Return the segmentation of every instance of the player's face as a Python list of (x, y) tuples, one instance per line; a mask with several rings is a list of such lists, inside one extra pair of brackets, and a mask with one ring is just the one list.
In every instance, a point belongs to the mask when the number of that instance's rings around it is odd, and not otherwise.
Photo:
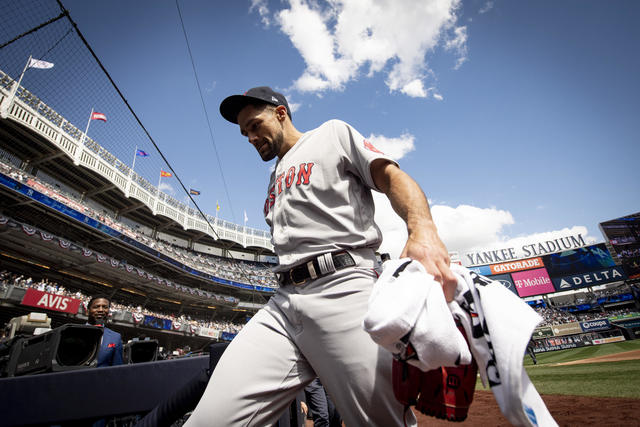
[(239, 112), (238, 117), (238, 121), (242, 135), (246, 136), (251, 144), (256, 148), (263, 161), (269, 161), (279, 155), (282, 148), (284, 138), (281, 124), (277, 117), (276, 110), (270, 106), (258, 106), (248, 105)]
[(91, 305), (88, 309), (88, 323), (93, 324), (91, 325), (99, 324), (103, 325), (106, 321), (109, 313), (109, 301), (104, 298), (99, 298), (94, 300)]

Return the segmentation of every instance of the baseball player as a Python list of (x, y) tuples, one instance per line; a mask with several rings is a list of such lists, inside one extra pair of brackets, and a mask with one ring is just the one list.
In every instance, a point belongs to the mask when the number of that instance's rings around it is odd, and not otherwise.
[(391, 354), (376, 345), (361, 327), (372, 286), (377, 277), (375, 251), (381, 243), (381, 233), (374, 221), (374, 206), (371, 190), (384, 192), (395, 210), (405, 220), (408, 230), (408, 240), (402, 254), (422, 262), (429, 273), (442, 283), (447, 300), (453, 299), (456, 280), (450, 270), (447, 250), (439, 238), (425, 196), (415, 181), (402, 171), (393, 160), (378, 150), (350, 125), (338, 120), (331, 120), (308, 132), (300, 132), (293, 125), (289, 106), (284, 96), (268, 87), (255, 87), (241, 95), (228, 96), (220, 105), (221, 116), (238, 126), (265, 162), (277, 158), (267, 191), (264, 207), (265, 220), (271, 228), (272, 240), (280, 264), (275, 268), (281, 286), (264, 308), (259, 311), (232, 341), (220, 360), (198, 405), (188, 421), (187, 426), (272, 425), (300, 391), (318, 375), (336, 404), (347, 426), (391, 426), (416, 425), (415, 416), (394, 398), (391, 380)]

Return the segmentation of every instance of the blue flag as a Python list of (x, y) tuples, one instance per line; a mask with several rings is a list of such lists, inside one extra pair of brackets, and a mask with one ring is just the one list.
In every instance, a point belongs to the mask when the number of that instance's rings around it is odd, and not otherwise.
[(149, 155), (149, 154), (142, 150), (138, 149), (136, 152), (136, 156), (144, 157), (148, 157)]

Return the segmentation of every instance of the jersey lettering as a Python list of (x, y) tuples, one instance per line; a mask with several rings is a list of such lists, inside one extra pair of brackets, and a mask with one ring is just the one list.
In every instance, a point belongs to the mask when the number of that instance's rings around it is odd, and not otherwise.
[(278, 193), (279, 195), (282, 191), (282, 180), (284, 176), (284, 174), (280, 174), (276, 179), (276, 182), (278, 186)]
[[(309, 185), (309, 179), (314, 163), (302, 163), (299, 167), (298, 178), (296, 184), (296, 185), (300, 185), (302, 183), (305, 185)], [(304, 182), (301, 181), (304, 179)]]
[(298, 170), (296, 174), (296, 167), (292, 166), (287, 170), (286, 174), (280, 174), (275, 179), (275, 184), (269, 189), (267, 197), (264, 204), (263, 212), (265, 217), (268, 215), (275, 202), (276, 196), (282, 193), (283, 189), (283, 178), (286, 189), (290, 188), (295, 183), (296, 186), (301, 185), (309, 185), (312, 172), (313, 162), (302, 163), (298, 166)]
[(292, 184), (295, 177), (295, 167), (291, 166), (287, 172), (287, 177), (286, 175), (285, 183), (287, 188), (290, 188)]

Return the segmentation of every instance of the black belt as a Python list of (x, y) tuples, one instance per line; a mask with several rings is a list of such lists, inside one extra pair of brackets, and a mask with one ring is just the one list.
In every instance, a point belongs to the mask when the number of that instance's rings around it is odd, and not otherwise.
[[(334, 272), (338, 270), (356, 265), (355, 261), (347, 251), (321, 255), (290, 269), (290, 270), (278, 273), (279, 282), (281, 286), (291, 285), (300, 286), (310, 279), (316, 279)], [(326, 258), (329, 254), (333, 265), (327, 265)]]

